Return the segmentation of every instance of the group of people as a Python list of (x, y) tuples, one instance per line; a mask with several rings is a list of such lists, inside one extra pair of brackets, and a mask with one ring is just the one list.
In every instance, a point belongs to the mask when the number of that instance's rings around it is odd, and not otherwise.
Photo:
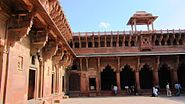
[[(153, 87), (152, 90), (152, 96), (154, 97), (158, 96), (160, 91), (159, 90), (159, 86), (157, 85)], [(174, 86), (175, 90), (176, 90), (175, 95), (176, 96), (180, 96), (180, 92), (181, 88), (182, 88), (180, 84), (176, 82)], [(170, 88), (170, 84), (168, 82), (166, 85), (166, 95), (168, 96), (172, 96), (172, 93)]]
[[(125, 87), (127, 94), (131, 95), (130, 94), (138, 95), (138, 94), (137, 90), (135, 86), (125, 86)], [(118, 88), (115, 84), (114, 86), (112, 85), (111, 84), (112, 93), (115, 95), (119, 94), (118, 93)]]

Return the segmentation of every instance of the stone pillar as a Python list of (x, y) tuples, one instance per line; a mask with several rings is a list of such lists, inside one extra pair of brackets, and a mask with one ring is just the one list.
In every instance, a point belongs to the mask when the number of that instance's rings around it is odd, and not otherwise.
[(158, 69), (154, 69), (153, 72), (153, 83), (154, 85), (158, 85), (159, 83), (158, 73)]
[(178, 82), (178, 76), (177, 71), (179, 63), (179, 56), (176, 56), (176, 58), (175, 63), (176, 63), (174, 68), (172, 70), (172, 80), (173, 82), (171, 83), (175, 84), (173, 83)]
[(175, 82), (179, 82), (178, 81), (177, 69), (173, 68), (175, 69), (172, 69), (172, 83), (175, 84)]
[(120, 81), (120, 71), (117, 71), (116, 74), (116, 78), (118, 89), (119, 92), (121, 90)]
[(140, 81), (139, 74), (139, 70), (135, 70), (135, 78), (137, 90), (140, 90)]
[(100, 65), (100, 58), (98, 58), (97, 61), (98, 62), (97, 65), (98, 63), (97, 68), (98, 68), (97, 71), (96, 86), (97, 95), (99, 92), (100, 94), (101, 86), (101, 81), (99, 80), (101, 80), (100, 76), (101, 78), (100, 74), (101, 76)]
[(160, 57), (158, 55), (156, 58), (156, 61), (153, 72), (153, 83), (154, 85), (158, 85), (159, 83), (158, 70), (160, 61)]

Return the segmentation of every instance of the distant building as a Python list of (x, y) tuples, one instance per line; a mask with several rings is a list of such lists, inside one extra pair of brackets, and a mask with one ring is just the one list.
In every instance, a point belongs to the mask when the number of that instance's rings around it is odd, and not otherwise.
[[(159, 87), (163, 89), (168, 81), (172, 88), (174, 83), (178, 81), (185, 87), (185, 35), (185, 30), (155, 30), (153, 24), (158, 16), (154, 16), (150, 13), (143, 11), (137, 11), (129, 20), (127, 24), (131, 26), (131, 31), (121, 31), (99, 32), (84, 32), (74, 33), (72, 41), (71, 46), (76, 54), (76, 57), (73, 62), (72, 70), (69, 71), (69, 92), (71, 96), (86, 96), (111, 95), (111, 85), (117, 85), (120, 94), (126, 94), (123, 90), (130, 86), (135, 86), (139, 92), (148, 93), (151, 91), (146, 89), (152, 89), (152, 86), (159, 85)], [(137, 28), (138, 25), (147, 25), (147, 31), (138, 31)]]

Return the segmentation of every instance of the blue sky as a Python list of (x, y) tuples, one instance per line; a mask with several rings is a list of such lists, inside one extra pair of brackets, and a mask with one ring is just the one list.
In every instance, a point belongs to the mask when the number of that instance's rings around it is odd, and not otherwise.
[[(60, 2), (62, 6), (66, 16), (69, 22), (73, 32), (81, 32), (102, 31), (117, 31), (130, 30), (130, 26), (126, 25), (130, 17), (131, 16), (137, 11), (143, 11), (143, 10), (153, 14), (154, 15), (159, 16), (157, 20), (154, 23), (154, 28), (157, 29), (185, 29), (185, 0), (60, 0)], [(138, 28), (143, 30), (143, 27)]]

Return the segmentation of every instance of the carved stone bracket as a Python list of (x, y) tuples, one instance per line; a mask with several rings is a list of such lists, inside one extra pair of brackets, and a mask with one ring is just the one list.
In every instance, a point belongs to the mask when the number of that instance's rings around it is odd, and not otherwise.
[(11, 20), (9, 25), (8, 34), (9, 32), (8, 41), (10, 44), (11, 45), (12, 45), (17, 41), (19, 41), (24, 37), (29, 34), (29, 30), (30, 31), (33, 24), (33, 17), (29, 17), (31, 16), (28, 14), (15, 14), (17, 15), (13, 15), (11, 18)]
[(44, 30), (40, 31), (42, 30), (37, 30), (39, 31), (32, 31), (30, 32), (31, 44), (31, 54), (33, 55), (40, 51), (46, 44), (46, 43), (48, 40), (48, 33)]
[(59, 62), (60, 65), (65, 67), (70, 66), (73, 60), (73, 58), (70, 54), (66, 52), (63, 57), (61, 61), (60, 59), (60, 64)]
[(50, 59), (51, 57), (55, 55), (58, 49), (58, 43), (54, 41), (48, 41), (43, 49), (43, 52), (44, 60)]
[(58, 48), (57, 52), (56, 53), (52, 58), (53, 62), (54, 65), (59, 63), (62, 58), (64, 55), (64, 50), (63, 52), (62, 48)]

